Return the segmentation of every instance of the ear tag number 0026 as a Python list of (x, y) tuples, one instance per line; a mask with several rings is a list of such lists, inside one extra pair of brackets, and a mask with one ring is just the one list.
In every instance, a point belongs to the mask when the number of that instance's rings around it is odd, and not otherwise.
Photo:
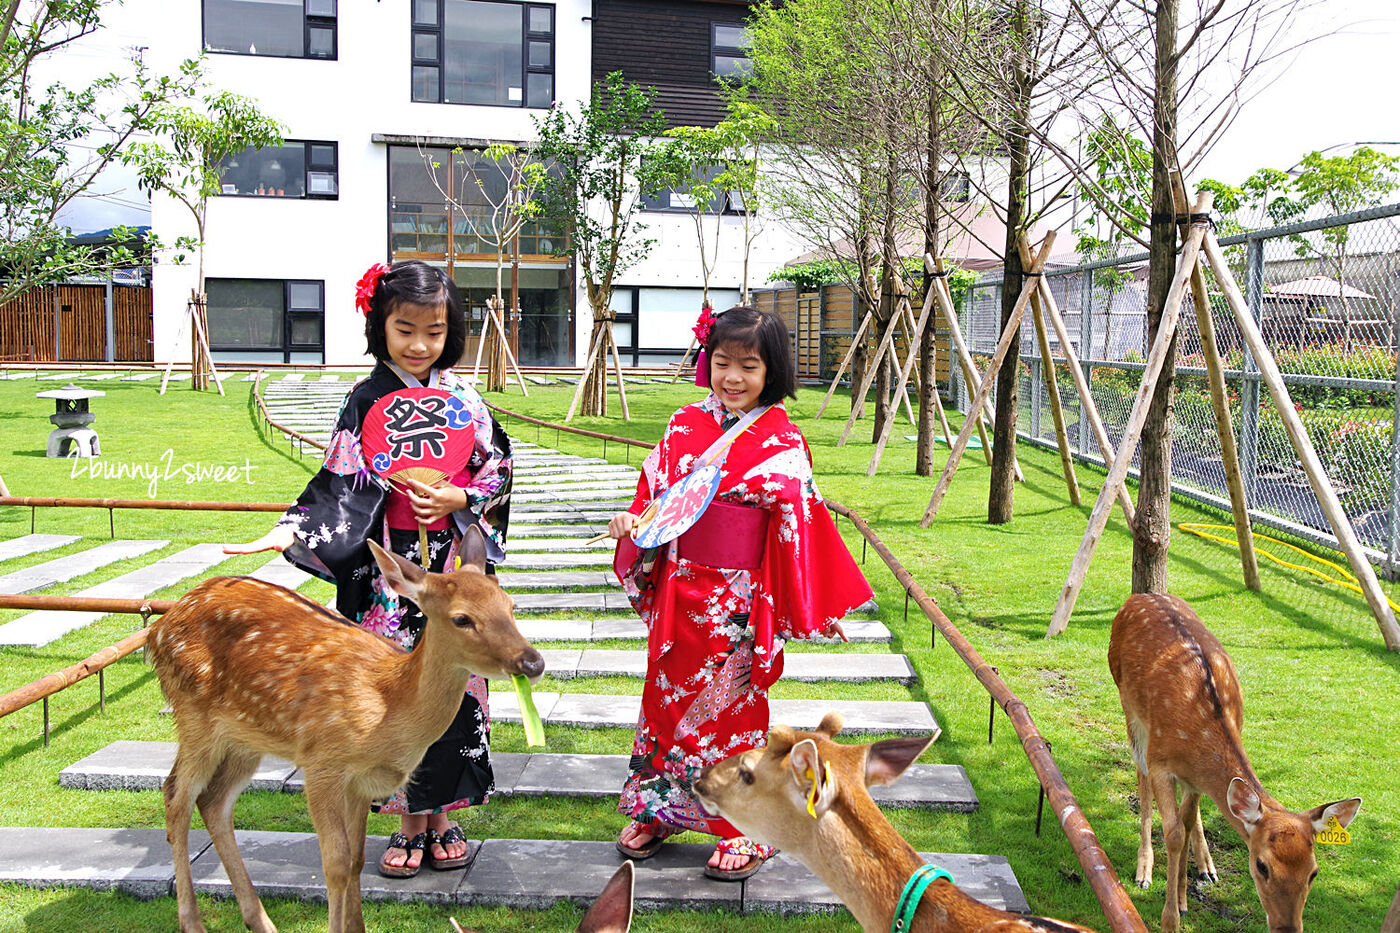
[(1351, 843), (1351, 837), (1346, 828), (1342, 826), (1336, 816), (1330, 816), (1324, 829), (1316, 835), (1316, 841), (1321, 844), (1342, 845), (1347, 845)]

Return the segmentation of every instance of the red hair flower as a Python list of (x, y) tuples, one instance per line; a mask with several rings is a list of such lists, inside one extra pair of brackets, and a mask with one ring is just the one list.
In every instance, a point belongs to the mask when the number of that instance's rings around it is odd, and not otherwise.
[(357, 284), (355, 296), (355, 305), (360, 312), (367, 317), (370, 310), (373, 296), (380, 278), (385, 273), (389, 271), (389, 267), (381, 263), (375, 263), (366, 271)]
[(717, 318), (708, 302), (704, 306), (692, 330), (701, 348), (707, 346), (710, 332)]

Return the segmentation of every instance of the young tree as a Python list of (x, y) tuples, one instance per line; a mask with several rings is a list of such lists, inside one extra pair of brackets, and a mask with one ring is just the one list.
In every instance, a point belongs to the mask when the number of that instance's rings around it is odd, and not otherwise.
[[(174, 245), (177, 250), (193, 250), (197, 258), (197, 286), (190, 304), (195, 339), (192, 364), (192, 388), (205, 389), (210, 366), (207, 344), (201, 345), (200, 335), (206, 334), (204, 261), (209, 199), (219, 194), (227, 158), (246, 149), (281, 145), (281, 123), (262, 113), (251, 98), (230, 92), (213, 90), (200, 83), (195, 92), (193, 104), (166, 101), (152, 110), (149, 121), (155, 139), (130, 145), (121, 155), (121, 160), (138, 171), (142, 189), (166, 194), (187, 208), (195, 225), (195, 235), (178, 237)], [(176, 262), (184, 260), (184, 253), (177, 253)]]
[[(536, 122), (539, 138), (534, 153), (554, 168), (539, 186), (540, 216), (566, 232), (566, 240), (559, 253), (573, 257), (583, 277), (593, 321), (594, 344), (601, 328), (612, 326), (611, 300), (616, 276), (645, 256), (655, 241), (642, 236), (644, 229), (636, 219), (641, 194), (658, 188), (650, 157), (655, 139), (665, 128), (664, 114), (654, 109), (654, 92), (628, 83), (620, 72), (611, 73), (594, 86), (591, 100), (577, 113), (557, 107)], [(600, 352), (587, 361), (582, 388), (585, 415), (606, 414), (606, 360)]]
[(109, 73), (76, 90), (59, 81), (40, 87), (41, 74), (54, 54), (101, 29), (101, 15), (109, 0), (3, 0), (0, 7), (0, 183), (0, 305), (33, 287), (62, 281), (73, 276), (98, 274), (139, 261), (131, 231), (118, 230), (115, 249), (70, 244), (70, 232), (59, 220), (60, 213), (78, 198), (99, 188), (101, 171), (116, 160), (135, 137), (151, 130), (153, 113), (165, 103), (189, 93), (198, 75), (197, 65), (187, 61), (176, 76), (154, 76), (138, 59), (126, 71)]

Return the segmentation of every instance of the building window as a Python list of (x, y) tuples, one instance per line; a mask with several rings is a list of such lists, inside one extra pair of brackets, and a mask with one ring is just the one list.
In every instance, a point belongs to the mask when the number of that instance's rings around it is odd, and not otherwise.
[[(665, 189), (649, 194), (643, 194), (640, 201), (642, 210), (649, 211), (684, 212), (693, 213), (698, 209), (693, 197), (670, 189)], [(741, 214), (746, 213), (741, 192), (732, 190), (717, 190), (710, 201), (699, 209), (706, 213)], [(705, 170), (705, 181), (713, 181), (724, 169), (719, 166), (712, 166)]]
[(263, 196), (305, 199), (334, 199), (338, 197), (337, 143), (333, 142), (292, 140), (281, 145), (246, 149), (225, 158), (220, 165), (221, 193), (226, 196)]
[(941, 201), (958, 203), (970, 201), (971, 193), (971, 183), (968, 175), (959, 171), (950, 170), (940, 177), (938, 185), (938, 196)]
[(280, 57), (332, 59), (337, 58), (337, 0), (203, 0), (204, 50), (212, 52)]
[(554, 101), (554, 8), (550, 5), (486, 0), (412, 0), (411, 96), (413, 101), (538, 108), (549, 108)]
[(726, 24), (716, 23), (712, 25), (711, 44), (711, 71), (715, 78), (732, 81), (741, 81), (751, 76), (754, 67), (748, 53), (753, 41), (746, 27), (740, 24)]
[(298, 362), (324, 357), (324, 282), (311, 280), (208, 278), (206, 282), (210, 348), (227, 359), (258, 359), (264, 361)]

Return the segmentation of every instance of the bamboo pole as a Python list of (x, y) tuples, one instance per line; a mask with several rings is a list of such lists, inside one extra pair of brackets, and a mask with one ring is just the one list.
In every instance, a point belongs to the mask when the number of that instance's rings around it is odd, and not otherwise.
[[(1198, 260), (1191, 278), (1192, 299), (1200, 338), (1202, 355), (1205, 361), (1222, 460), (1242, 567), (1242, 575), (1247, 588), (1256, 592), (1262, 590), (1246, 495), (1226, 392), (1223, 366), (1218, 349), (1210, 308), (1202, 262)], [(1173, 172), (1170, 177), (1175, 208), (1180, 215), (1189, 210), (1185, 184), (1180, 172)]]
[[(1063, 472), (1072, 504), (1077, 507), (1081, 505), (1081, 498), (1068, 437), (1053, 359), (1051, 354), (1044, 318), (1042, 290), (1038, 284), (1030, 305), (1040, 353), (1045, 381), (1049, 391), (1053, 419)], [(1018, 239), (1018, 248), (1023, 266), (1028, 266), (1030, 259), (1029, 244), (1023, 233)], [(1043, 282), (1044, 276), (1039, 277)]]
[[(948, 327), (958, 361), (971, 396), (977, 395), (980, 389), (981, 381), (967, 345), (964, 340), (943, 271), (941, 262), (926, 256), (926, 264), (933, 261), (937, 267), (936, 281), (940, 284), (937, 297), (938, 305)], [(987, 464), (991, 465), (993, 455), (990, 442), (983, 428), (984, 418), (989, 424), (991, 420), (990, 411), (970, 407), (968, 417), (976, 422), (976, 427)], [(1017, 480), (1023, 479), (1017, 464)]]
[[(1207, 226), (1206, 219), (1193, 224), (1182, 246), (1178, 263), (1166, 300), (1155, 341), (1152, 345), (1136, 398), (1118, 450), (1090, 517), (1089, 522), (1046, 633), (1047, 638), (1064, 632), (1098, 544), (1106, 526), (1118, 489), (1123, 486), (1162, 371), (1179, 322), (1180, 311)], [(1214, 196), (1207, 192), (1198, 196), (1195, 212), (1200, 215), (1207, 215)]]
[(821, 417), (829, 404), (838, 386), (841, 377), (852, 360), (872, 317), (872, 313), (868, 311), (863, 317), (847, 351), (833, 378), (827, 393), (815, 416), (817, 418)]
[[(1082, 416), (1088, 419), (1105, 462), (1105, 466), (1110, 469), (1115, 456), (1114, 447), (1108, 436), (1094, 401), (1080, 361), (1073, 347), (1049, 284), (1042, 278), (1040, 284), (1042, 308), (1046, 311), (1058, 339), (1080, 399)], [(1135, 508), (1125, 487), (1118, 490), (1118, 500), (1127, 523), (1132, 528), (1135, 523)]]
[[(899, 371), (895, 399), (891, 405), (891, 417), (886, 420), (876, 444), (873, 455), (867, 470), (867, 476), (875, 476), (885, 447), (893, 430), (895, 420), (893, 414), (900, 398), (908, 405), (907, 380), (914, 365), (918, 359), (917, 346), (923, 332), (929, 322), (933, 306), (936, 300), (933, 279), (931, 281), (918, 318), (914, 323), (914, 331), (911, 337), (910, 353)], [(908, 308), (907, 297), (904, 306)], [(911, 422), (916, 423), (911, 414)], [(946, 417), (944, 421), (946, 432)]]
[(1274, 358), (1248, 309), (1214, 236), (1207, 231), (1204, 241), (1206, 255), (1229, 304), (1243, 337), (1259, 368), (1261, 377), (1269, 388), (1272, 399), (1307, 474), (1310, 483), (1375, 617), (1388, 650), (1400, 652), (1400, 628), (1375, 575), (1374, 569), (1367, 559), (1297, 412)]
[(1009, 350), (1011, 342), (1018, 332), (1024, 312), (1031, 296), (1035, 291), (1056, 236), (1055, 230), (1046, 233), (1039, 250), (1026, 274), (1027, 279), (1007, 321), (989, 366), (970, 408), (970, 415), (962, 427), (920, 523), (921, 527), (927, 528), (935, 518), (968, 442), (976, 419), (970, 416), (985, 405), (999, 369)]
[[(76, 664), (62, 670), (47, 675), (0, 697), (0, 718), (54, 694), (104, 668), (144, 646), (149, 629), (143, 628), (115, 644), (107, 647)], [(121, 609), (113, 611), (141, 611), (138, 609)]]

